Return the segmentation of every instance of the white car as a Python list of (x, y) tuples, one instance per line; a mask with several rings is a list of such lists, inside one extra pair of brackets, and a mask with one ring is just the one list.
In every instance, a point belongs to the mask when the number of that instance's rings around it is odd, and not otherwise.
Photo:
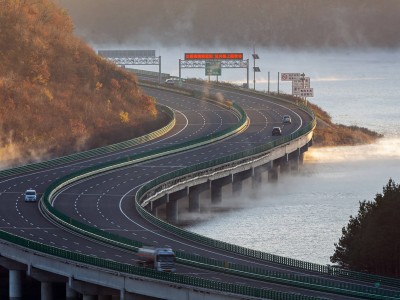
[(176, 81), (177, 80), (175, 80), (171, 78), (170, 79), (166, 79), (165, 82), (167, 84), (174, 85)]
[(288, 115), (284, 115), (282, 121), (283, 123), (288, 124), (286, 123), (291, 124), (292, 120), (291, 122), (291, 117)]
[(25, 202), (36, 202), (37, 200), (37, 194), (36, 190), (32, 189), (29, 189), (25, 191)]

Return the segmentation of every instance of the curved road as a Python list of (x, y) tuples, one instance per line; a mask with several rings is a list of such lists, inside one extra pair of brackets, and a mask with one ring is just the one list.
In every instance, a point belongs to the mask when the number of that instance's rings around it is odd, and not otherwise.
[[(294, 106), (284, 105), (244, 93), (223, 91), (224, 97), (240, 104), (246, 111), (250, 119), (250, 126), (240, 134), (214, 144), (105, 173), (78, 182), (64, 189), (55, 199), (54, 206), (72, 218), (92, 226), (152, 245), (171, 247), (178, 250), (241, 264), (251, 265), (266, 269), (312, 276), (316, 275), (281, 265), (268, 263), (214, 249), (185, 240), (162, 230), (149, 223), (138, 215), (134, 207), (133, 195), (141, 185), (159, 175), (187, 166), (244, 150), (277, 138), (270, 135), (273, 126), (283, 126), (283, 135), (295, 132), (308, 123), (310, 119), (308, 115)], [(134, 263), (138, 259), (131, 252), (100, 243), (64, 230), (55, 225), (42, 216), (36, 204), (23, 202), (23, 192), (29, 188), (36, 188), (41, 194), (51, 182), (71, 172), (93, 165), (122, 157), (164, 147), (168, 145), (186, 141), (225, 129), (239, 120), (233, 113), (214, 104), (173, 93), (146, 88), (147, 93), (157, 98), (158, 102), (172, 107), (176, 111), (177, 121), (175, 128), (163, 137), (128, 150), (92, 159), (29, 174), (24, 174), (11, 178), (1, 178), (0, 183), (0, 229), (36, 241), (80, 253), (89, 254), (126, 263)], [(237, 277), (180, 265), (176, 268), (178, 273), (247, 285), (334, 299), (346, 299), (346, 297)], [(281, 125), (282, 117), (285, 113), (292, 115), (292, 124)]]

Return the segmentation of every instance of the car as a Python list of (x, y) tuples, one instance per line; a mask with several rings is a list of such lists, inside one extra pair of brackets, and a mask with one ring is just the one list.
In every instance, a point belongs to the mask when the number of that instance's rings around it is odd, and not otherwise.
[(166, 84), (174, 85), (175, 84), (175, 80), (171, 78), (167, 79), (165, 81)]
[(272, 136), (277, 136), (282, 135), (282, 132), (280, 127), (273, 127), (272, 132)]
[(291, 117), (288, 115), (284, 115), (282, 119), (282, 122), (285, 124), (291, 124)]
[(37, 200), (37, 194), (36, 190), (32, 189), (29, 189), (25, 191), (25, 202), (36, 202)]

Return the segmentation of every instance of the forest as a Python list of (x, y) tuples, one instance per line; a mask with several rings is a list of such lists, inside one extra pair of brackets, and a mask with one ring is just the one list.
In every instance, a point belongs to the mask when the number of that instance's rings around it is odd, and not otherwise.
[(73, 34), (74, 27), (71, 19), (64, 9), (57, 7), (51, 0), (0, 0), (0, 160), (0, 167), (38, 161), (116, 142), (137, 136), (156, 124), (158, 114), (155, 99), (146, 95), (139, 89), (136, 77), (99, 57), (91, 48)]

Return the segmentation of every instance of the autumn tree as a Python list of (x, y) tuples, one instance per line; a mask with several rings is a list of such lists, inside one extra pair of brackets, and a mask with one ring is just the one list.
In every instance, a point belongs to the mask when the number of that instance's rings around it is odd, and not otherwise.
[(342, 236), (336, 245), (335, 253), (331, 257), (331, 263), (336, 263), (341, 267), (357, 271), (361, 271), (385, 276), (400, 277), (400, 220), (399, 216), (400, 208), (400, 186), (391, 179), (384, 188), (382, 194), (378, 193), (375, 197), (375, 201), (361, 201), (357, 217), (350, 216), (348, 225), (342, 229)]
[(50, 158), (129, 139), (159, 128), (165, 125), (166, 118), (158, 119), (155, 99), (146, 95), (139, 89), (136, 76), (119, 68), (100, 57), (80, 39), (73, 35), (73, 25), (70, 17), (51, 0), (0, 0), (0, 169), (4, 162), (10, 160), (8, 153), (16, 153), (12, 158), (20, 157), (10, 165), (25, 163)]

